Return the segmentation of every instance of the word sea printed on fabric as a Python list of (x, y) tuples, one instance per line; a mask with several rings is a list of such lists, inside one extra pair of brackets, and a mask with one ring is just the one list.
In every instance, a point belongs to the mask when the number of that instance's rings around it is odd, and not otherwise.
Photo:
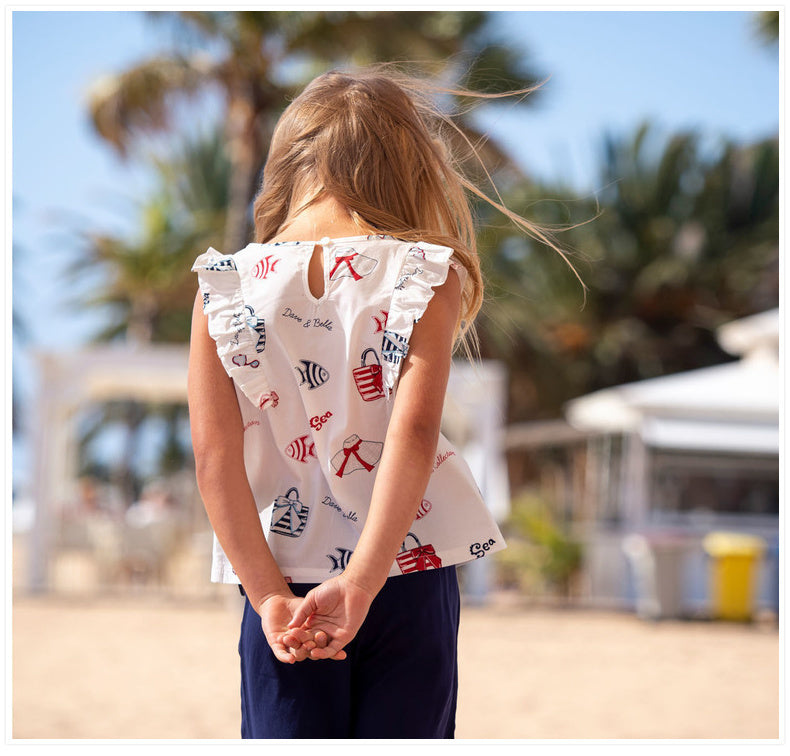
[(473, 543), (470, 547), (470, 554), (474, 556), (478, 559), (483, 557), (496, 543), (495, 539), (491, 538), (483, 542)]
[(310, 418), (310, 425), (315, 431), (320, 431), (328, 419), (332, 417), (332, 411), (328, 411), (320, 416), (317, 415)]
[(270, 532), (289, 537), (297, 537), (301, 535), (305, 528), (309, 514), (309, 506), (299, 501), (299, 493), (296, 487), (292, 487), (282, 496), (277, 497), (273, 504), (273, 508)]

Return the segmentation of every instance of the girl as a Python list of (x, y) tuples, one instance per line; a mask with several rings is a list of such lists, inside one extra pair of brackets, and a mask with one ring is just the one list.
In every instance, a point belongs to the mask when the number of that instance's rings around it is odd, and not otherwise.
[(211, 249), (194, 263), (201, 284), (194, 310), (189, 369), (189, 404), (198, 483), (215, 536), (212, 580), (240, 584), (246, 598), (241, 630), (242, 734), (244, 738), (453, 738), (455, 722), (459, 596), (454, 565), (497, 551), (505, 545), (464, 461), (439, 431), (454, 343), (467, 332), (482, 301), (482, 285), (466, 188), (476, 192), (453, 167), (428, 99), (409, 83), (379, 69), (353, 75), (334, 72), (316, 78), (286, 110), (276, 127), (254, 211), (257, 242), (228, 257)]

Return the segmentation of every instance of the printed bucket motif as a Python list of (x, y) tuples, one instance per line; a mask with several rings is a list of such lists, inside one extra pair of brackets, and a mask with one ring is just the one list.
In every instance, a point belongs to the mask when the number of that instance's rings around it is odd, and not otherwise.
[[(385, 396), (383, 388), (382, 373), (381, 365), (374, 349), (370, 348), (364, 351), (361, 356), (361, 366), (353, 369), (352, 374), (358, 390), (363, 400), (368, 402), (376, 400)], [(366, 364), (366, 360), (368, 353), (372, 353), (376, 361), (376, 364)]]
[(274, 502), (270, 531), (282, 535), (290, 537), (297, 537), (301, 535), (305, 528), (309, 512), (309, 506), (300, 502), (298, 489), (293, 487), (288, 490), (284, 496), (279, 496)]
[(399, 364), (402, 358), (406, 356), (408, 349), (408, 343), (406, 339), (393, 331), (387, 330), (383, 333), (382, 344), (382, 358), (386, 361), (396, 364)]
[(412, 538), (417, 545), (413, 549), (406, 550), (405, 541), (402, 545), (402, 551), (396, 555), (396, 560), (403, 575), (404, 574), (431, 569), (442, 568), (441, 558), (436, 555), (434, 547), (431, 545), (422, 546), (417, 538), (413, 533), (409, 532), (406, 536)]
[(370, 472), (381, 457), (383, 443), (359, 439), (361, 438), (355, 434), (345, 439), (342, 450), (333, 456), (331, 460), (331, 465), (338, 478), (358, 470), (363, 469)]

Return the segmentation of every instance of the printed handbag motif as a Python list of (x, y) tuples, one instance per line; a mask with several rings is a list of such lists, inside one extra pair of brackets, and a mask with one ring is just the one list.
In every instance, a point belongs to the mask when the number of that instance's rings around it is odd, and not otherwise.
[[(353, 369), (352, 374), (358, 390), (363, 400), (367, 402), (376, 400), (385, 396), (383, 388), (382, 373), (381, 365), (377, 355), (374, 349), (368, 348), (361, 354), (361, 366)], [(377, 363), (366, 365), (366, 358), (368, 353), (372, 353)]]
[(399, 364), (402, 358), (406, 356), (408, 349), (408, 343), (406, 339), (393, 331), (385, 329), (382, 340), (382, 358), (386, 361), (396, 364)]
[(422, 546), (414, 533), (408, 532), (407, 538), (411, 537), (417, 545), (413, 549), (406, 550), (405, 540), (402, 545), (400, 553), (396, 555), (396, 560), (402, 573), (404, 574), (431, 569), (442, 568), (441, 558), (436, 555), (434, 547), (431, 545)]
[(370, 472), (381, 457), (383, 443), (363, 440), (355, 434), (345, 439), (342, 450), (332, 457), (331, 464), (336, 476), (340, 477), (361, 469)]
[(288, 490), (284, 496), (279, 496), (274, 502), (270, 531), (282, 535), (290, 537), (297, 537), (301, 535), (305, 528), (309, 512), (309, 506), (300, 502), (298, 489), (293, 487)]

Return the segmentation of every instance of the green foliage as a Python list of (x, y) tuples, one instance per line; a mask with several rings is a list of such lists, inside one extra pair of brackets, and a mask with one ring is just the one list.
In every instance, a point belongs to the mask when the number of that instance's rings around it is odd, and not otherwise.
[(535, 494), (526, 493), (513, 500), (509, 517), (505, 525), (505, 533), (509, 548), (497, 553), (496, 558), (505, 582), (516, 583), (524, 592), (535, 595), (549, 591), (566, 598), (569, 593), (571, 581), (581, 568), (583, 555), (582, 545), (569, 536), (558, 523), (547, 500)]
[(485, 228), (480, 238), (484, 269), (488, 282), (488, 301), (479, 320), (484, 356), (505, 360), (511, 371), (510, 421), (558, 417), (565, 401), (596, 389), (732, 360), (717, 344), (716, 329), (725, 322), (778, 306), (779, 159), (777, 138), (742, 147), (722, 140), (713, 149), (694, 131), (662, 137), (650, 124), (643, 124), (632, 136), (605, 136), (602, 143), (599, 196), (595, 200), (574, 198), (565, 188), (525, 183), (512, 184), (504, 200), (512, 208), (549, 227), (573, 226), (557, 236), (588, 287), (586, 302), (580, 285), (559, 255), (498, 220), (483, 207), (479, 212)]

